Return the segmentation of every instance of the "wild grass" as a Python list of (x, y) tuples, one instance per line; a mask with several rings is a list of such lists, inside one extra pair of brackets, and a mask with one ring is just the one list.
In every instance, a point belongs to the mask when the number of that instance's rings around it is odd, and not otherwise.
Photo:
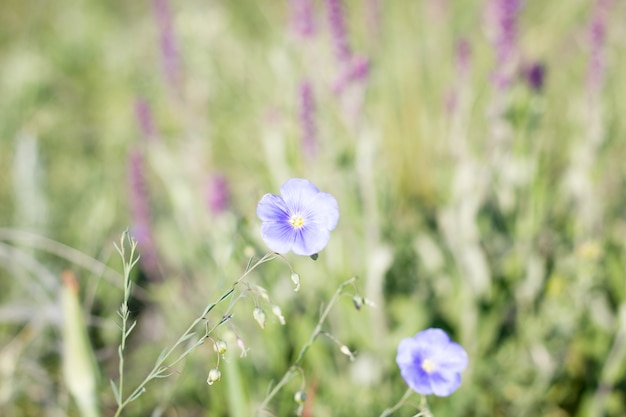
[[(428, 409), (435, 416), (623, 416), (626, 412), (625, 169), (625, 90), (626, 6), (620, 1), (520, 1), (510, 54), (498, 50), (501, 32), (487, 4), (510, 1), (344, 1), (346, 40), (355, 62), (341, 58), (328, 14), (329, 1), (315, 2), (314, 36), (295, 30), (288, 2), (94, 1), (48, 3), (6, 0), (0, 5), (0, 244), (0, 416), (77, 416), (83, 414), (62, 368), (68, 341), (61, 294), (68, 294), (61, 277), (75, 276), (86, 338), (93, 350), (98, 410), (102, 416), (159, 416), (293, 415), (298, 410), (303, 416), (412, 415)], [(309, 179), (339, 202), (340, 220), (320, 258), (267, 254), (255, 209), (260, 198), (293, 177)], [(428, 397), (427, 408), (415, 394), (404, 407), (394, 407), (407, 389), (394, 360), (399, 341), (429, 327), (442, 328), (466, 349), (471, 361), (459, 390), (447, 398)], [(122, 263), (114, 245), (126, 229), (138, 242), (135, 254)], [(542, 64), (546, 77), (538, 88), (526, 78), (532, 64)], [(163, 349), (174, 346), (172, 362), (161, 362)], [(265, 313), (264, 329), (254, 318), (258, 307)], [(209, 385), (205, 382), (215, 368), (222, 376)], [(168, 377), (146, 381), (155, 369)], [(226, 352), (215, 351), (219, 339), (229, 346)]]

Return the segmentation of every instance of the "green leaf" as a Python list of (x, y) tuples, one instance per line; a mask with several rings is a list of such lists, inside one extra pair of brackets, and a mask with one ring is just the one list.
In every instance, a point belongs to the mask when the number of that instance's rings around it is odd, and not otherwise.
[(113, 391), (116, 402), (118, 406), (120, 406), (122, 401), (121, 402), (121, 398), (119, 390), (115, 382), (111, 379), (110, 381), (111, 387)]

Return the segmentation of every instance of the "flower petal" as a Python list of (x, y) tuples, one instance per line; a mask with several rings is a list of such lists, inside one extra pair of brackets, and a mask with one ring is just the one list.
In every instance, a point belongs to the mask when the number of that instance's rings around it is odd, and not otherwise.
[(286, 205), (290, 210), (292, 212), (302, 212), (308, 207), (310, 202), (319, 194), (319, 189), (314, 184), (307, 180), (303, 179), (299, 179), (290, 179), (282, 185), (280, 191)]
[(264, 222), (261, 227), (261, 232), (262, 238), (268, 247), (275, 252), (283, 254), (289, 251), (294, 244), (297, 232), (293, 228), (288, 222)]
[(408, 365), (413, 364), (416, 356), (418, 356), (419, 352), (416, 352), (415, 348), (416, 344), (413, 338), (405, 338), (399, 343), (398, 348), (396, 359), (397, 364), (401, 367), (404, 365)]
[(289, 218), (289, 211), (282, 197), (272, 194), (265, 194), (257, 206), (257, 216), (264, 222), (286, 222)]
[(308, 204), (306, 208), (305, 217), (309, 222), (313, 222), (319, 226), (330, 231), (335, 229), (339, 218), (339, 211), (337, 201), (332, 195), (320, 191)]
[(453, 372), (436, 372), (430, 375), (430, 385), (434, 394), (441, 397), (450, 395), (460, 386), (461, 382), (461, 377), (459, 373)]
[(437, 328), (430, 328), (417, 333), (413, 338), (420, 343), (420, 345), (426, 346), (430, 348), (436, 346), (437, 348), (445, 346), (450, 342), (449, 336), (442, 330)]
[(292, 249), (295, 254), (300, 255), (309, 256), (319, 252), (326, 246), (330, 238), (330, 231), (314, 224), (308, 224), (296, 232), (295, 240)]
[(430, 376), (420, 367), (418, 362), (417, 362), (407, 366), (400, 368), (402, 377), (405, 381), (409, 387), (418, 393), (424, 395), (428, 395), (433, 393), (431, 385)]
[[(398, 346), (396, 360), (403, 378), (411, 389), (423, 395), (434, 394), (438, 396), (447, 396), (453, 393), (461, 384), (461, 377), (460, 372), (466, 368), (468, 361), (467, 354), (462, 346), (450, 340), (447, 334), (439, 329), (428, 329), (418, 333), (413, 337), (402, 340)], [(430, 362), (432, 366), (425, 369), (425, 361)]]
[(439, 367), (451, 372), (462, 372), (468, 366), (468, 357), (466, 351), (458, 343), (450, 342), (446, 347), (437, 353), (434, 359), (437, 363)]

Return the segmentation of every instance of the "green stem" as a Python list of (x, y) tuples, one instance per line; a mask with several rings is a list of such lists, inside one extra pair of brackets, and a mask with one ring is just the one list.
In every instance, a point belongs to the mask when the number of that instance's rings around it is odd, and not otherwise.
[(300, 363), (308, 350), (322, 332), (322, 327), (326, 319), (332, 308), (342, 294), (343, 290), (346, 286), (353, 285), (357, 278), (358, 277), (353, 277), (341, 283), (321, 315), (314, 330), (306, 344), (301, 349), (296, 359), (293, 363), (287, 370), (281, 379), (265, 398), (258, 408), (255, 414), (257, 415), (266, 409), (269, 403), (282, 388), (287, 383), (293, 378), (299, 368)]
[(386, 417), (390, 415), (404, 405), (406, 401), (414, 391), (410, 388), (407, 389), (407, 390), (398, 402), (393, 406), (384, 410), (380, 417)]
[[(124, 380), (124, 355), (126, 344), (126, 340), (129, 334), (128, 325), (129, 311), (128, 302), (130, 297), (132, 285), (130, 278), (131, 271), (138, 261), (140, 257), (135, 257), (135, 252), (137, 245), (135, 241), (130, 236), (126, 230), (121, 236), (120, 245), (117, 249), (122, 258), (123, 264), (124, 291), (123, 302), (120, 309), (120, 316), (122, 321), (121, 330), (121, 340), (118, 353), (120, 358), (119, 365), (118, 395), (116, 399), (119, 408), (121, 405), (121, 399), (123, 394)], [(125, 241), (127, 241), (130, 247), (130, 255), (126, 259)]]
[[(222, 320), (205, 334), (194, 346), (184, 352), (176, 359), (168, 365), (163, 365), (172, 353), (185, 341), (200, 322), (204, 320), (209, 313), (220, 303), (229, 297), (234, 293), (236, 286), (250, 274), (255, 269), (262, 264), (271, 261), (278, 255), (272, 252), (265, 255), (255, 263), (247, 267), (245, 272), (235, 281), (227, 291), (214, 302), (208, 305), (203, 311), (202, 315), (196, 318), (170, 349), (160, 356), (152, 369), (144, 379), (126, 399), (119, 404), (114, 417), (119, 417), (126, 406), (145, 391), (145, 387), (151, 380), (161, 376), (164, 371), (172, 367), (182, 360), (207, 338), (214, 329), (228, 320)], [(235, 303), (232, 303), (228, 308), (225, 314), (226, 316), (231, 311)], [(123, 356), (120, 360), (122, 370), (123, 364)], [(123, 395), (120, 384), (120, 398)], [(123, 338), (125, 333), (125, 327), (123, 327)]]

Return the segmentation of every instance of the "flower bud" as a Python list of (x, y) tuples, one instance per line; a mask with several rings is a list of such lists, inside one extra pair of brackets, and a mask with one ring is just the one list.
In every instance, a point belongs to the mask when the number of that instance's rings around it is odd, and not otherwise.
[(282, 316), (282, 311), (280, 307), (277, 305), (273, 305), (272, 308), (272, 313), (277, 317), (281, 324), (281, 325), (285, 325), (285, 319), (283, 315)]
[(300, 288), (300, 275), (295, 272), (294, 271), (291, 275), (291, 279), (295, 286), (294, 291), (297, 292)]
[(237, 346), (240, 348), (241, 352), (240, 357), (244, 357), (247, 356), (247, 352), (248, 350), (245, 345), (244, 340), (239, 337), (237, 337), (236, 342)]
[(259, 307), (258, 306), (254, 309), (253, 314), (253, 316), (262, 329), (264, 329), (266, 321), (266, 315), (264, 311)]
[(266, 289), (257, 285), (256, 288), (256, 290), (259, 296), (268, 303), (271, 302), (268, 294)]
[(303, 390), (300, 390), (296, 392), (294, 396), (294, 401), (299, 404), (303, 404), (306, 401), (307, 395)]
[(346, 345), (342, 345), (340, 348), (341, 353), (342, 353), (350, 358), (351, 362), (352, 361), (355, 359), (354, 355)]
[(359, 295), (355, 295), (352, 299), (354, 305), (357, 310), (360, 310), (362, 307), (364, 302), (364, 298)]
[(222, 339), (218, 339), (214, 344), (214, 350), (220, 354), (224, 354), (227, 350), (228, 347), (226, 341), (225, 341)]
[(213, 368), (215, 369), (211, 369), (208, 375), (207, 382), (210, 386), (211, 385), (221, 379), (221, 371), (217, 368)]

